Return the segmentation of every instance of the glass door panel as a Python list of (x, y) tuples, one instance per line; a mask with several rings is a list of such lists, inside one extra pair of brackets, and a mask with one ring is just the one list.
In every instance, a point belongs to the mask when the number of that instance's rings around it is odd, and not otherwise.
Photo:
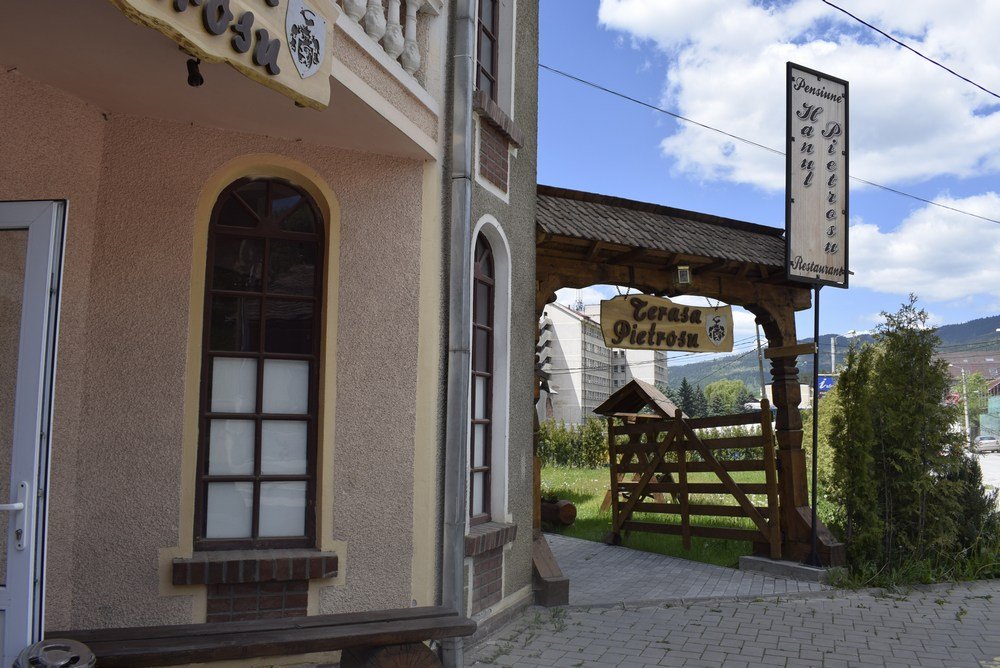
[(0, 664), (11, 666), (19, 651), (42, 637), (46, 508), (52, 390), (55, 370), (55, 348), (65, 207), (64, 202), (0, 202), (0, 631)]
[[(24, 286), (24, 274), (29, 232), (24, 229), (0, 230), (0, 311), (3, 315), (0, 319), (0, 504), (10, 500), (10, 469), (13, 446), (14, 414), (14, 405)], [(10, 512), (0, 512), (0, 586), (6, 585), (7, 563), (7, 538)]]

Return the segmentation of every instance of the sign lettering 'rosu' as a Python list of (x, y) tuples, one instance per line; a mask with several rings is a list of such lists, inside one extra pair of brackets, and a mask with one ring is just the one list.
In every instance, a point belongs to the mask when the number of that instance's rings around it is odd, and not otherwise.
[(681, 350), (691, 352), (731, 352), (733, 347), (732, 320), (731, 306), (709, 307), (700, 307), (678, 304), (664, 298), (644, 295), (620, 296), (601, 302), (601, 326), (605, 345), (610, 348), (646, 350)]
[(329, 51), (333, 36), (333, 26), (341, 10), (334, 2), (313, 0), (314, 5), (304, 0), (111, 0), (119, 9), (135, 22), (158, 30), (194, 56), (209, 62), (226, 62), (251, 79), (282, 93), (304, 106), (322, 110), (329, 104), (332, 61)]

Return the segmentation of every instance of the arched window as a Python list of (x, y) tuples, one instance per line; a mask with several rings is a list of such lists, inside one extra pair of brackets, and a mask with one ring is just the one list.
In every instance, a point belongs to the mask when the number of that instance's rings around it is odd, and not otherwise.
[(474, 255), (473, 311), (472, 336), (472, 413), (469, 461), (470, 465), (470, 497), (469, 502), (470, 524), (476, 524), (491, 520), (491, 465), (492, 461), (495, 294), (496, 290), (494, 256), (489, 243), (481, 233), (477, 238)]
[(235, 549), (314, 546), (315, 542), (315, 509), (318, 364), (321, 338), (323, 221), (317, 205), (304, 190), (280, 179), (241, 179), (222, 191), (213, 209), (208, 237), (195, 534), (195, 549)]

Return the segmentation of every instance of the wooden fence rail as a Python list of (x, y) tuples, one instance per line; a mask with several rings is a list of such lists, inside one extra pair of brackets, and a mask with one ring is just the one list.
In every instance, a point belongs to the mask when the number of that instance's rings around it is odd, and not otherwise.
[[(619, 544), (622, 532), (639, 531), (680, 535), (685, 549), (690, 549), (691, 537), (720, 538), (766, 542), (771, 558), (781, 558), (781, 547), (776, 460), (770, 408), (765, 399), (760, 412), (695, 419), (685, 418), (678, 409), (672, 417), (619, 414), (608, 416), (608, 434), (611, 486), (601, 510), (611, 505), (613, 526), (607, 542)], [(727, 517), (748, 518), (755, 528), (711, 527), (692, 524), (692, 517)], [(760, 427), (760, 434), (750, 435), (701, 437), (697, 430), (751, 425)], [(764, 472), (764, 483), (736, 482), (731, 473)], [(725, 495), (736, 503), (690, 502), (692, 495)], [(637, 512), (679, 517), (679, 521), (639, 521), (632, 516)], [(716, 482), (690, 482), (690, 473), (712, 473)], [(751, 452), (751, 458), (733, 459), (718, 457), (725, 451)], [(667, 503), (663, 494), (671, 495), (673, 503)], [(757, 495), (758, 501), (752, 502), (749, 495)], [(761, 497), (765, 497), (766, 505), (760, 507)]]

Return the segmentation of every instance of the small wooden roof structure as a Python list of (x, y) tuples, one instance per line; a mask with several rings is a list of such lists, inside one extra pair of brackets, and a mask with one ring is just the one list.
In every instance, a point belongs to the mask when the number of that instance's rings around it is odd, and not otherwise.
[(594, 409), (594, 413), (607, 417), (616, 416), (635, 415), (645, 408), (649, 408), (655, 415), (663, 419), (674, 419), (679, 408), (654, 386), (638, 379), (633, 379), (614, 393), (603, 403)]

